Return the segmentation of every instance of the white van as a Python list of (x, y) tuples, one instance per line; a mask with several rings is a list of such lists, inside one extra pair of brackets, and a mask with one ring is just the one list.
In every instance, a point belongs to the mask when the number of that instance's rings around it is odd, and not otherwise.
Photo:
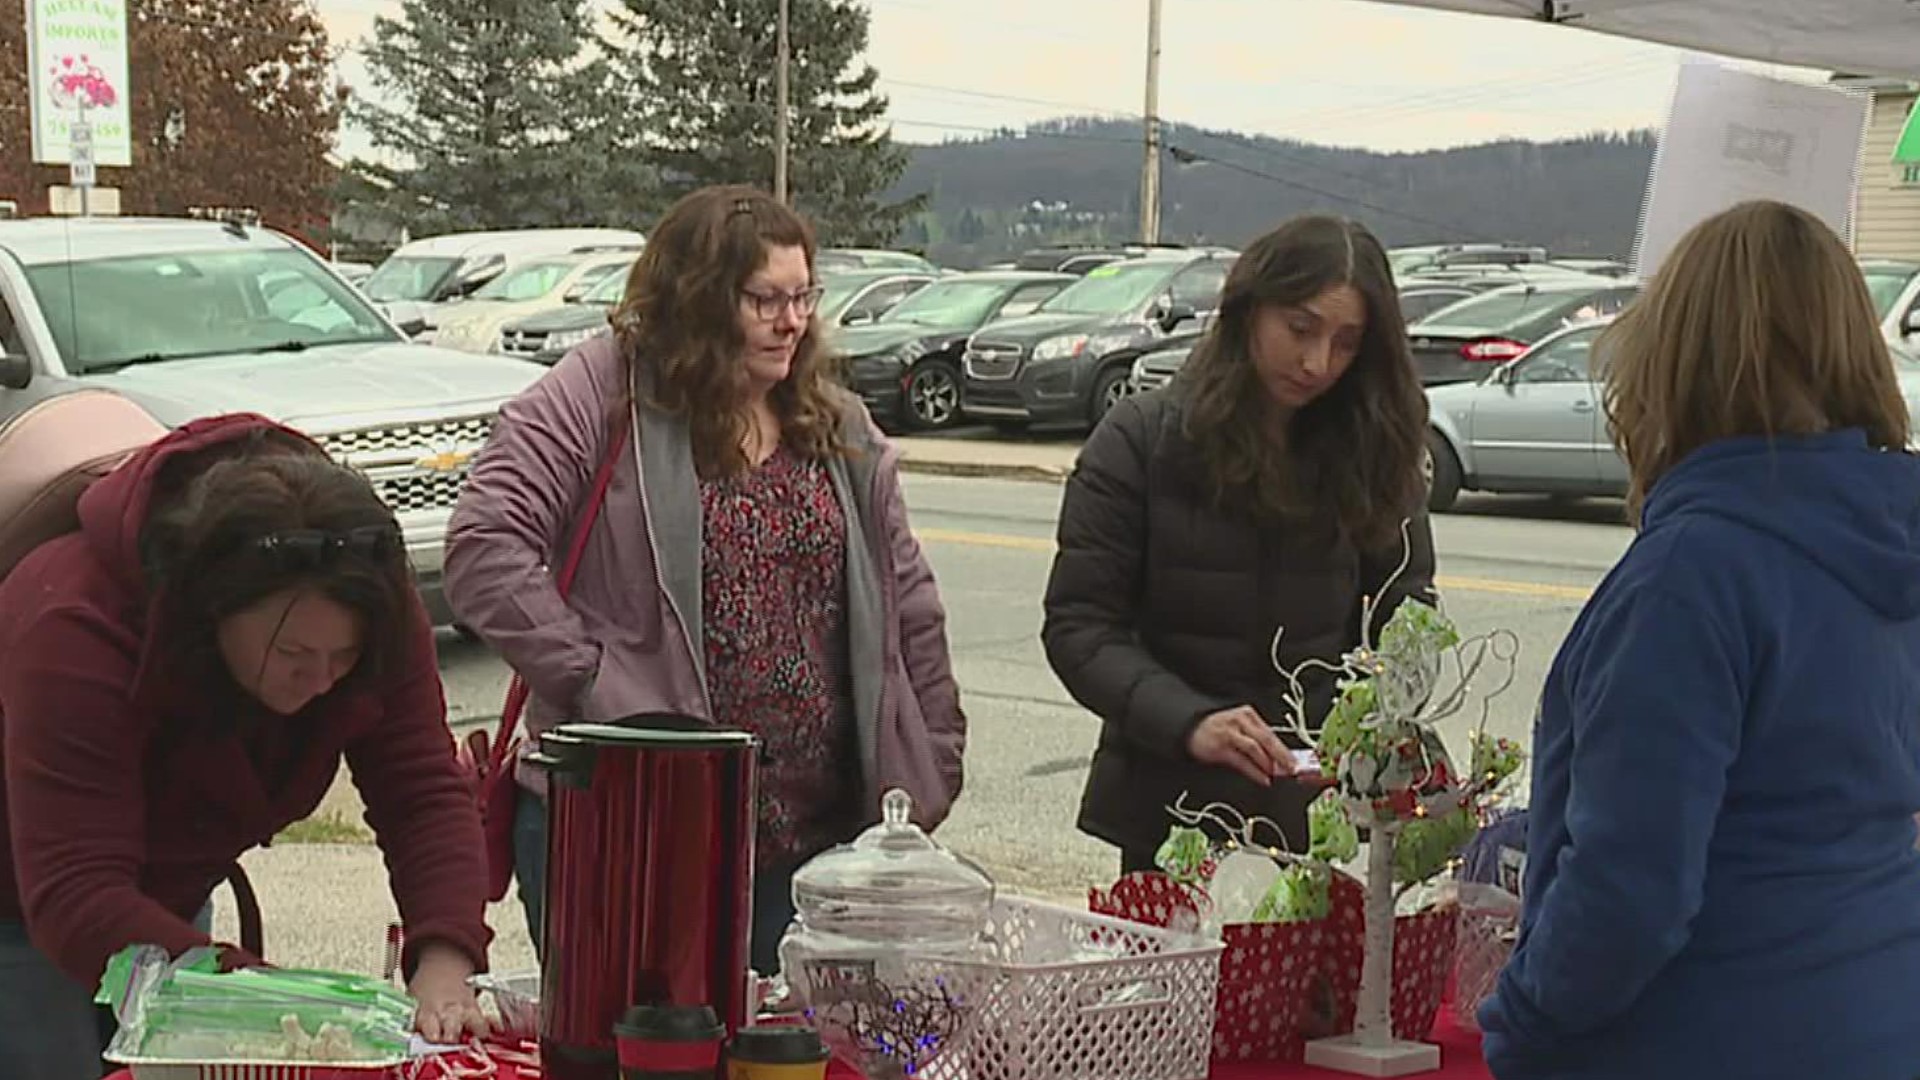
[(511, 267), (529, 260), (589, 251), (640, 250), (645, 235), (633, 230), (597, 228), (564, 228), (458, 233), (411, 241), (394, 252), (361, 286), (364, 292), (409, 334), (417, 337), (434, 331), (442, 306), (458, 302)]

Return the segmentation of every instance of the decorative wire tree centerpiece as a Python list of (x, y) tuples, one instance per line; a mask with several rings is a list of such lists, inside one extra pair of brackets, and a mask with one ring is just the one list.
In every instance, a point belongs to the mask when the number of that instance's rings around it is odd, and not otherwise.
[[(1404, 840), (1417, 843), (1423, 831), (1455, 831), (1463, 818), (1470, 823), (1478, 800), (1518, 767), (1511, 746), (1484, 737), (1489, 702), (1513, 682), (1519, 639), (1505, 629), (1465, 640), (1439, 609), (1411, 598), (1402, 602), (1382, 628), (1377, 645), (1370, 640), (1377, 602), (1372, 596), (1362, 601), (1362, 644), (1332, 663), (1313, 658), (1289, 670), (1278, 659), (1284, 627), (1274, 637), (1273, 663), (1289, 684), (1287, 721), (1280, 729), (1314, 748), (1324, 774), (1332, 778), (1340, 810), (1354, 827), (1369, 830), (1364, 956), (1354, 1032), (1307, 1044), (1307, 1063), (1367, 1076), (1398, 1076), (1439, 1068), (1439, 1047), (1395, 1038), (1391, 1012), (1396, 850)], [(1436, 725), (1466, 709), (1477, 695), (1481, 716), (1474, 734), (1473, 762), (1465, 774), (1456, 768)], [(1335, 704), (1317, 732), (1307, 722), (1307, 694), (1301, 676), (1312, 670), (1328, 672), (1336, 678)], [(1474, 685), (1491, 662), (1500, 681), (1486, 693), (1475, 695)], [(1409, 548), (1404, 523), (1402, 562), (1383, 587), (1383, 593), (1405, 572)]]

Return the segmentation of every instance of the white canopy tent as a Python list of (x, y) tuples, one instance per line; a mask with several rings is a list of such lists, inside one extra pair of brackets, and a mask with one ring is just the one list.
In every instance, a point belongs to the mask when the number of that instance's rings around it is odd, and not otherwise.
[(1915, 0), (1376, 0), (1399, 5), (1539, 21), (1750, 60), (1843, 73), (1920, 80), (1920, 3)]

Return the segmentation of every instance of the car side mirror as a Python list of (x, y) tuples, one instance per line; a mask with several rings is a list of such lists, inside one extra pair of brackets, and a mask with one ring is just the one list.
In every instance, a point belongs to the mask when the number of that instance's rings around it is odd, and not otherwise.
[(1905, 337), (1920, 333), (1920, 306), (1908, 311), (1902, 322), (1902, 332)]
[(25, 390), (32, 382), (33, 372), (30, 360), (26, 355), (9, 352), (4, 345), (0, 345), (0, 387), (15, 390)]
[(1192, 305), (1170, 300), (1161, 307), (1159, 315), (1159, 324), (1164, 331), (1170, 332), (1181, 324), (1197, 317), (1198, 313)]

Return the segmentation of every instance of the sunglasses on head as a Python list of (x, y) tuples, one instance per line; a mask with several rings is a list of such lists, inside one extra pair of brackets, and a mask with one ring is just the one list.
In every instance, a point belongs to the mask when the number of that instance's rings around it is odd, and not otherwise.
[(396, 526), (376, 525), (343, 531), (293, 530), (278, 532), (260, 538), (254, 545), (256, 550), (288, 569), (309, 569), (330, 566), (344, 555), (376, 560), (389, 556), (399, 549), (404, 540)]

